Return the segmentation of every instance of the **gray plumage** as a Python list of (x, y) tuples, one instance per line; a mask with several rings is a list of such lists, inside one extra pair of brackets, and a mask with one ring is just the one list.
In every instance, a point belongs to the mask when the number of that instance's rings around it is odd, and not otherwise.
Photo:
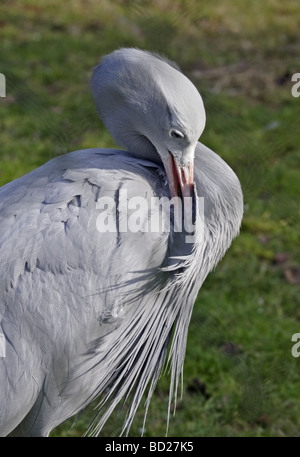
[[(0, 188), (0, 332), (5, 336), (6, 356), (0, 358), (0, 435), (47, 436), (53, 428), (82, 409), (99, 395), (100, 400), (98, 413), (88, 432), (97, 436), (105, 422), (120, 401), (127, 399), (129, 406), (122, 433), (128, 433), (141, 397), (147, 392), (146, 412), (163, 364), (168, 363), (171, 369), (169, 412), (177, 395), (179, 379), (182, 373), (188, 327), (194, 303), (202, 283), (224, 254), (239, 231), (243, 208), (243, 200), (239, 181), (229, 166), (217, 155), (198, 141), (206, 123), (202, 100), (196, 88), (173, 63), (157, 55), (135, 49), (121, 49), (105, 57), (94, 70), (91, 85), (98, 111), (112, 135), (127, 150), (93, 149), (76, 151), (54, 159), (23, 177)], [(120, 230), (121, 207), (120, 192), (126, 190), (129, 197), (143, 197), (150, 201), (151, 197), (189, 196), (193, 199), (194, 243), (186, 243), (187, 230), (153, 231), (124, 232)], [(101, 233), (97, 228), (99, 198), (108, 196), (115, 199), (117, 210), (114, 216), (115, 231)], [(198, 210), (200, 197), (204, 197), (204, 221)], [(146, 224), (150, 213), (145, 211), (142, 216)]]

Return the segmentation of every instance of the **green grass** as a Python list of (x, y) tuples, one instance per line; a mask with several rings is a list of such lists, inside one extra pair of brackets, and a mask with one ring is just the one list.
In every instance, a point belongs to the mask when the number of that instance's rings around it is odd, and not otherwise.
[[(242, 183), (245, 199), (245, 215), (241, 233), (215, 271), (210, 275), (199, 294), (190, 328), (184, 373), (183, 396), (179, 401), (176, 414), (170, 421), (169, 436), (299, 436), (300, 424), (299, 408), (300, 360), (291, 356), (291, 336), (300, 330), (300, 242), (299, 238), (300, 216), (300, 99), (291, 96), (291, 74), (300, 72), (299, 51), (299, 24), (300, 4), (294, 0), (244, 1), (231, 0), (227, 1), (158, 0), (138, 1), (78, 0), (67, 3), (57, 1), (14, 0), (0, 3), (1, 30), (0, 53), (0, 71), (7, 77), (7, 98), (0, 98), (0, 186), (20, 176), (55, 156), (76, 149), (91, 147), (114, 147), (113, 141), (98, 119), (89, 91), (88, 82), (92, 68), (103, 55), (121, 46), (135, 46), (161, 52), (177, 62), (202, 92), (207, 112), (207, 126), (201, 140), (223, 157), (237, 173)], [(162, 377), (153, 399), (146, 424), (145, 436), (165, 435), (169, 380), (167, 375)], [(94, 411), (90, 408), (74, 422), (70, 420), (52, 432), (52, 436), (75, 436), (83, 434)], [(123, 411), (114, 414), (103, 430), (104, 436), (117, 436), (121, 428)], [(143, 405), (141, 405), (131, 431), (132, 436), (139, 435), (143, 422)], [(200, 381), (205, 384), (207, 395), (203, 395), (197, 386)]]

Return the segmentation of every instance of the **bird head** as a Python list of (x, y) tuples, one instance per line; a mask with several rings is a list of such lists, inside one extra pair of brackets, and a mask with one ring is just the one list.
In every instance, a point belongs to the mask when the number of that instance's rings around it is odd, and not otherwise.
[(194, 177), (193, 169), (195, 149), (199, 138), (205, 126), (205, 112), (201, 96), (196, 88), (188, 78), (182, 74), (176, 64), (156, 54), (132, 48), (122, 48), (105, 57), (95, 69), (91, 81), (91, 85), (97, 108), (100, 115), (112, 135), (118, 143), (126, 147), (132, 155), (157, 162), (162, 162), (166, 173), (171, 196), (189, 197), (193, 195)]

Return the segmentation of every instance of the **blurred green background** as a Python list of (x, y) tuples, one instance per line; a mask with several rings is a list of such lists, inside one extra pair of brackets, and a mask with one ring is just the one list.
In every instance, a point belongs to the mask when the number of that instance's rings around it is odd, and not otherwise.
[[(296, 0), (237, 1), (151, 0), (142, 1), (74, 0), (70, 1), (2, 0), (0, 4), (0, 70), (7, 78), (6, 97), (0, 99), (0, 186), (20, 176), (55, 156), (77, 149), (92, 147), (115, 147), (114, 143), (97, 116), (89, 90), (91, 69), (103, 55), (119, 47), (132, 46), (160, 52), (177, 62), (202, 93), (207, 112), (207, 125), (201, 140), (225, 159), (241, 179), (245, 198), (245, 213), (241, 234), (200, 291), (191, 322), (185, 363), (183, 393), (175, 416), (171, 418), (168, 436), (300, 436), (300, 359), (292, 357), (292, 335), (300, 331), (300, 252), (299, 248), (300, 140), (300, 99), (292, 96), (292, 75), (300, 71), (300, 3)], [(164, 374), (153, 398), (146, 424), (145, 436), (161, 436), (165, 435), (169, 377)], [(81, 436), (94, 415), (92, 406), (75, 421), (70, 420), (52, 432), (52, 436)], [(116, 411), (103, 430), (102, 436), (119, 436), (124, 413)], [(130, 436), (140, 436), (143, 421), (143, 405), (140, 406)]]

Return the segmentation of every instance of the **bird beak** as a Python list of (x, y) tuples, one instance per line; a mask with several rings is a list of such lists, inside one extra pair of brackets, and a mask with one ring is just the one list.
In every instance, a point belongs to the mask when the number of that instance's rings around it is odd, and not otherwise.
[[(194, 184), (194, 162), (193, 157), (190, 161), (189, 164), (185, 166), (179, 163), (173, 155), (170, 152), (168, 158), (164, 159), (163, 162), (165, 169), (169, 186), (171, 197), (179, 197), (181, 200), (175, 199), (174, 206), (174, 232), (182, 232), (183, 228), (182, 223), (184, 219), (184, 231), (191, 233), (193, 233), (195, 229), (195, 225)], [(193, 242), (193, 238), (192, 241), (187, 241), (188, 243)], [(181, 213), (183, 208), (184, 214)]]
[(167, 177), (170, 191), (171, 197), (180, 197), (182, 198), (187, 197), (193, 197), (194, 191), (194, 165), (192, 160), (187, 166), (180, 165), (171, 153), (169, 153), (169, 157), (163, 160), (163, 162)]

